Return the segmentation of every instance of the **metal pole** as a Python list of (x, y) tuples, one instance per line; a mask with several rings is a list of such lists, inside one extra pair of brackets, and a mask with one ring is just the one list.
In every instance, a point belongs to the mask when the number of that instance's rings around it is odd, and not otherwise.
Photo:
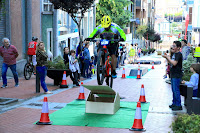
[(40, 79), (38, 71), (36, 69), (36, 93), (40, 93)]

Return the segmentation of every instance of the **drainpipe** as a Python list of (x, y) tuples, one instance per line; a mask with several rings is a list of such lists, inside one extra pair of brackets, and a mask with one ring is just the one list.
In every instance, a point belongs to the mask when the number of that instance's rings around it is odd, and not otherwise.
[(32, 0), (26, 0), (26, 18), (25, 23), (26, 21), (25, 25), (26, 23), (26, 44), (28, 44), (32, 39)]
[(5, 36), (10, 39), (11, 42), (11, 21), (10, 8), (10, 0), (6, 0), (5, 3), (6, 1), (5, 5), (6, 13), (6, 19), (5, 17), (6, 21), (6, 25), (5, 32)]

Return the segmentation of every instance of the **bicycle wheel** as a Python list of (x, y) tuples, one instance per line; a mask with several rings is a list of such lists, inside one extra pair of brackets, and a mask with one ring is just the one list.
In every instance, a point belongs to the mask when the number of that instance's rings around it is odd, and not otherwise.
[(104, 65), (105, 65), (105, 59), (106, 55), (105, 55), (104, 51), (99, 51), (99, 52), (97, 60), (97, 80), (99, 85), (102, 85), (105, 77), (105, 73), (106, 69)]
[(33, 66), (31, 64), (27, 63), (26, 63), (24, 67), (24, 77), (27, 81), (28, 80), (30, 79), (33, 72)]

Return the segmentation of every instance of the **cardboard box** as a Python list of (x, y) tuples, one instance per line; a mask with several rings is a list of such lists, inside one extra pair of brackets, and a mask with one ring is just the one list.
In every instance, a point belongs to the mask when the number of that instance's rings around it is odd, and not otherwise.
[(106, 114), (114, 114), (119, 110), (120, 106), (120, 99), (119, 94), (114, 91), (113, 89), (108, 86), (99, 86), (83, 85), (86, 88), (90, 90), (90, 92), (87, 98), (86, 103), (86, 113)]

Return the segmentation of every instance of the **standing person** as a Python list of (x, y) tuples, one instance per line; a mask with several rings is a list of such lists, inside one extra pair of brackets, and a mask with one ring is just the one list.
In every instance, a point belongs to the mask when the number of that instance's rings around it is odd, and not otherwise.
[(139, 44), (135, 43), (135, 59), (139, 58), (138, 57), (138, 45)]
[(191, 77), (189, 82), (185, 81), (180, 82), (187, 85), (187, 87), (193, 87), (193, 97), (197, 97), (198, 86), (199, 82), (199, 70), (198, 72), (199, 69), (197, 64), (192, 64), (190, 68), (190, 71), (193, 73)]
[(78, 81), (78, 73), (80, 73), (80, 69), (79, 66), (78, 61), (75, 57), (75, 52), (76, 51), (72, 50), (70, 52), (71, 55), (69, 57), (69, 68), (73, 74), (73, 85), (79, 86)]
[(37, 64), (36, 69), (39, 75), (41, 84), (42, 87), (45, 92), (45, 94), (52, 94), (52, 92), (50, 91), (48, 91), (45, 81), (45, 79), (47, 72), (47, 66), (46, 68), (48, 56), (45, 49), (44, 44), (43, 42), (40, 42), (37, 47), (36, 52), (36, 58)]
[(198, 47), (195, 48), (194, 57), (197, 58), (197, 63), (200, 63), (200, 45), (199, 43)]
[(10, 40), (7, 38), (3, 38), (2, 40), (3, 46), (0, 47), (0, 56), (2, 56), (3, 57), (2, 72), (3, 86), (2, 84), (1, 88), (6, 88), (7, 86), (7, 80), (6, 75), (8, 67), (10, 67), (11, 70), (13, 74), (15, 82), (15, 87), (19, 87), (18, 74), (16, 70), (16, 59), (18, 56), (19, 55), (16, 47), (15, 46), (10, 44)]
[(181, 47), (181, 42), (179, 41), (174, 41), (172, 47), (171, 52), (172, 50), (172, 55), (170, 60), (170, 56), (166, 55), (162, 55), (162, 57), (166, 58), (167, 60), (170, 64), (170, 72), (171, 80), (171, 84), (173, 95), (173, 101), (172, 105), (168, 106), (174, 110), (182, 110), (180, 94), (180, 84), (182, 76), (182, 57), (183, 59), (181, 52), (179, 52), (179, 51)]
[(190, 46), (187, 46), (187, 41), (186, 40), (182, 40), (181, 42), (182, 46), (182, 52), (183, 60), (187, 60), (187, 58), (190, 53)]
[(32, 61), (34, 68), (34, 76), (36, 73), (36, 67), (37, 63), (36, 60), (36, 50), (38, 38), (36, 37), (32, 37), (32, 41), (28, 44), (28, 49), (27, 54), (29, 58), (29, 63), (31, 63)]
[(133, 44), (131, 44), (131, 48), (129, 52), (130, 60), (130, 64), (133, 64), (134, 62), (135, 50), (133, 46)]
[(126, 49), (125, 45), (122, 46), (121, 59), (121, 66), (124, 66), (124, 62), (126, 55)]
[(97, 55), (98, 51), (99, 41), (98, 42), (97, 40), (96, 45), (94, 49), (94, 65), (96, 65), (97, 61)]
[(69, 48), (67, 47), (66, 46), (63, 50), (64, 54), (63, 55), (64, 63), (66, 66), (68, 62), (69, 64), (69, 56), (70, 56), (69, 52)]
[(84, 54), (84, 64), (83, 77), (86, 78), (91, 78), (91, 75), (89, 73), (89, 68), (90, 58), (90, 54), (89, 49), (88, 49), (90, 44), (88, 43), (86, 43), (85, 46), (83, 56)]

